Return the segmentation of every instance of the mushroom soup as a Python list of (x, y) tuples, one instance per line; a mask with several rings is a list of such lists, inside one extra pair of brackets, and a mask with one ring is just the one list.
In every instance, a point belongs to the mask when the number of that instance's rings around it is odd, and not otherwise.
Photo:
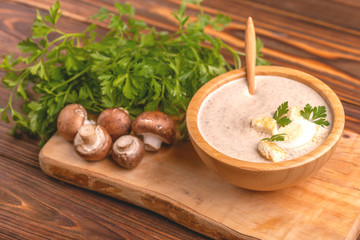
[(272, 117), (274, 113), (281, 104), (287, 101), (289, 106), (297, 106), (302, 110), (307, 103), (313, 106), (325, 106), (327, 113), (326, 120), (331, 124), (325, 127), (317, 126), (319, 134), (316, 141), (311, 141), (300, 147), (286, 149), (286, 156), (285, 160), (288, 160), (299, 157), (313, 150), (323, 142), (330, 131), (332, 119), (330, 110), (324, 99), (312, 89), (304, 84), (287, 78), (275, 76), (256, 76), (256, 91), (254, 95), (249, 95), (247, 84), (245, 78), (238, 79), (225, 84), (217, 89), (206, 97), (201, 106), (198, 115), (198, 121), (200, 133), (209, 144), (219, 151), (227, 155), (241, 160), (255, 162), (270, 162), (261, 156), (257, 148), (260, 141), (270, 136), (256, 131), (251, 126), (252, 120), (260, 117), (267, 116)]

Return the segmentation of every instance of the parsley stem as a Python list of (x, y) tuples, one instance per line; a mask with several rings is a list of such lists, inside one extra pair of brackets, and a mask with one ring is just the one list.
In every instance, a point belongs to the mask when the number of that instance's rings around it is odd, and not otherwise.
[[(229, 46), (227, 44), (223, 43), (223, 47), (224, 47), (229, 51), (232, 53), (234, 60), (235, 68), (239, 68), (241, 67), (241, 63), (240, 56), (239, 58), (240, 53), (235, 51)], [(240, 55), (244, 55), (246, 54), (242, 54)]]
[[(44, 67), (44, 75), (46, 76), (44, 76), (46, 80), (50, 80), (49, 79), (48, 73), (46, 68)], [(41, 65), (44, 66), (43, 55), (42, 57), (41, 55), (40, 59)]]
[(85, 86), (90, 97), (94, 104), (99, 105), (97, 101), (96, 103), (96, 100), (95, 100), (91, 91), (88, 85), (86, 84), (83, 85)]
[[(83, 33), (66, 33), (61, 31), (57, 29), (55, 29), (53, 30), (59, 34), (64, 35), (62, 36), (67, 38), (70, 37), (78, 37), (87, 36)], [(61, 38), (60, 36), (59, 38)]]
[(9, 100), (7, 104), (3, 109), (4, 109), (4, 114), (6, 114), (5, 112), (9, 109), (12, 116), (12, 112), (14, 111), (12, 106), (13, 96), (15, 89), (16, 88), (13, 88), (10, 93)]
[(199, 57), (197, 52), (196, 51), (192, 46), (191, 49), (195, 56), (198, 62), (202, 62), (201, 61), (200, 57)]
[(47, 45), (50, 46), (63, 39), (66, 39), (66, 36), (62, 35), (64, 36), (61, 36), (55, 39), (51, 42)]
[(56, 89), (73, 81), (85, 73), (90, 69), (91, 65), (89, 65), (80, 72), (75, 75), (67, 80), (63, 82), (62, 83), (55, 86), (51, 89), (50, 88), (50, 92), (52, 92)]
[(72, 87), (73, 87), (74, 83), (71, 83), (65, 93), (64, 92), (57, 95), (60, 96), (63, 94), (64, 94), (64, 96), (63, 100), (61, 104), (63, 105), (61, 106), (64, 106), (70, 91), (71, 91)]

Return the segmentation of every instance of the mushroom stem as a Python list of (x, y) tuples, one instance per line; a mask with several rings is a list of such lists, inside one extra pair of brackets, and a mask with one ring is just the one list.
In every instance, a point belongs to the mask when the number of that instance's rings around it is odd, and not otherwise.
[(120, 166), (124, 168), (129, 169), (136, 167), (140, 162), (144, 156), (145, 150), (143, 142), (138, 138), (134, 136), (130, 135), (124, 135), (117, 139), (113, 146), (112, 157)]
[(96, 122), (93, 120), (89, 119), (85, 119), (83, 126), (84, 125), (88, 125), (89, 124), (96, 125)]
[(79, 130), (74, 140), (74, 147), (77, 154), (84, 159), (90, 161), (96, 161), (101, 160), (105, 158), (109, 155), (112, 145), (112, 141), (110, 136), (106, 130), (100, 126), (96, 125), (89, 124), (87, 125), (83, 125)]
[(88, 145), (94, 145), (98, 142), (99, 138), (96, 131), (95, 132), (92, 125), (86, 125), (79, 129), (79, 132), (78, 132), (81, 138), (87, 146)]
[(127, 137), (122, 137), (124, 138), (119, 138), (119, 139), (116, 143), (114, 147), (115, 148), (120, 152), (121, 151), (128, 151), (132, 152), (132, 151), (134, 148), (134, 143), (133, 145), (134, 140), (133, 138)]
[(143, 133), (143, 141), (145, 145), (145, 150), (150, 151), (158, 151), (160, 149), (162, 141), (162, 139), (156, 135), (151, 133)]

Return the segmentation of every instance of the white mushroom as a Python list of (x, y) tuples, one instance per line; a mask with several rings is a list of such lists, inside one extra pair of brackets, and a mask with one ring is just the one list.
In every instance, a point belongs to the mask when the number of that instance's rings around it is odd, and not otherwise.
[(158, 111), (148, 111), (150, 112), (145, 112), (136, 117), (132, 125), (132, 129), (135, 134), (143, 137), (144, 144), (147, 151), (157, 151), (160, 149), (162, 142), (168, 144), (172, 144), (175, 140), (176, 136), (176, 132), (175, 125), (173, 121), (169, 116), (162, 112)]
[(124, 135), (117, 139), (113, 145), (112, 152), (112, 158), (122, 167), (128, 169), (134, 168), (135, 167), (139, 164), (143, 157), (145, 153), (145, 149), (144, 144), (140, 139), (134, 136), (130, 135)]
[(80, 127), (84, 124), (86, 119), (87, 119), (87, 113), (85, 109), (82, 105), (78, 104), (69, 104), (63, 108), (58, 116), (57, 121), (57, 130), (60, 135), (61, 136), (68, 141), (73, 141), (75, 136), (77, 133)]
[(102, 111), (97, 120), (98, 124), (106, 129), (112, 138), (113, 142), (114, 141), (119, 138), (119, 137), (130, 133), (131, 129), (131, 119), (128, 113), (120, 108), (109, 108)]
[(74, 140), (74, 147), (77, 154), (84, 159), (90, 161), (94, 161), (101, 160), (105, 158), (109, 155), (111, 148), (112, 144), (112, 140), (110, 136), (104, 128), (98, 125), (87, 124), (80, 127), (80, 128)]

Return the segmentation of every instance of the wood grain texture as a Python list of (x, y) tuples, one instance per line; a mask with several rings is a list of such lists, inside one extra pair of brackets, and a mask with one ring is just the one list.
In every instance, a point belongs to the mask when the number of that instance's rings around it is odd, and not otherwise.
[[(227, 0), (220, 4), (215, 1), (203, 1), (203, 11), (214, 15), (219, 12), (228, 14), (233, 20), (232, 24), (221, 34), (208, 29), (210, 33), (222, 39), (236, 49), (244, 51), (244, 37), (246, 21), (248, 16), (253, 16), (257, 34), (265, 43), (264, 55), (274, 65), (288, 66), (306, 72), (319, 78), (331, 87), (339, 96), (344, 103), (349, 103), (349, 107), (345, 108), (345, 113), (351, 113), (353, 109), (360, 111), (360, 75), (357, 67), (360, 61), (360, 25), (350, 24), (358, 21), (354, 16), (360, 15), (360, 8), (334, 2), (330, 4), (333, 8), (328, 7), (328, 2), (324, 0), (317, 3), (309, 0), (297, 4), (289, 0), (285, 5), (279, 1), (253, 1), (243, 0), (239, 1)], [(177, 8), (180, 2), (179, 0), (172, 0), (162, 1), (160, 6), (156, 5), (156, 1), (137, 1), (133, 0), (128, 2), (137, 8), (136, 17), (162, 30), (176, 31), (176, 22), (171, 14), (172, 10)], [(114, 12), (113, 1), (80, 0), (76, 2), (76, 9), (72, 0), (61, 0), (63, 15), (76, 23), (75, 26), (64, 24), (64, 30), (75, 31), (86, 27), (79, 28), (79, 22), (86, 24), (90, 23), (89, 19), (102, 5)], [(14, 0), (12, 1), (45, 10), (49, 8), (54, 0), (29, 1), (25, 0)], [(188, 14), (197, 14), (198, 8), (191, 4), (188, 8)], [(350, 124), (351, 129), (360, 133), (360, 124)], [(312, 17), (300, 14), (303, 12), (312, 13)], [(336, 17), (331, 18), (327, 15), (330, 11), (332, 17), (336, 13)], [(347, 118), (347, 121), (352, 122), (354, 118)], [(323, 13), (315, 16), (316, 12)], [(228, 60), (232, 62), (230, 54)]]
[[(145, 239), (208, 239), (156, 214), (111, 198), (62, 183), (46, 176), (40, 169), (37, 158), (39, 153), (38, 141), (25, 137), (19, 140), (9, 136), (8, 132), (11, 126), (0, 122), (0, 239), (48, 239), (51, 235), (61, 239)], [(274, 65), (288, 66), (307, 72), (326, 82), (340, 97), (344, 106), (346, 115), (346, 128), (354, 132), (345, 132), (353, 149), (359, 149), (358, 141), (353, 142), (360, 132), (360, 73), (359, 69), (360, 55), (360, 26), (359, 22), (360, 6), (357, 0), (325, 0), (313, 1), (309, 0), (297, 1), (227, 0), (217, 1), (203, 0), (203, 8), (206, 13), (215, 14), (219, 12), (229, 14), (234, 22), (220, 35), (212, 32), (237, 49), (244, 51), (244, 34), (246, 19), (249, 15), (253, 16), (257, 34), (265, 42), (264, 57)], [(2, 0), (0, 4), (0, 49), (2, 54), (19, 53), (16, 47), (17, 43), (31, 35), (31, 26), (38, 8), (42, 14), (53, 4), (54, 0)], [(85, 29), (89, 25), (88, 17), (92, 15), (103, 5), (114, 11), (113, 0), (59, 0), (62, 6), (63, 16), (59, 21), (60, 28), (66, 32), (73, 32)], [(137, 8), (136, 17), (161, 30), (176, 31), (175, 22), (169, 11), (178, 8), (180, 0), (131, 0), (130, 3)], [(337, 170), (324, 171), (326, 176), (355, 174), (348, 171), (348, 166), (356, 168), (356, 164), (335, 161)], [(0, 108), (5, 105), (9, 95), (9, 91), (0, 86)], [(197, 14), (197, 7), (191, 4), (187, 12), (191, 14)], [(359, 152), (343, 153), (344, 157), (353, 158)], [(329, 181), (329, 190), (339, 182)], [(20, 109), (20, 102), (16, 102), (17, 108)], [(227, 55), (227, 59), (231, 62), (231, 56)], [(99, 30), (105, 33), (106, 27)], [(348, 238), (353, 240), (355, 235)], [(327, 165), (332, 164), (330, 160)]]
[(7, 134), (9, 129), (0, 123), (0, 184), (0, 239), (125, 239), (207, 239), (176, 224), (156, 214), (120, 201), (72, 186), (50, 178), (41, 171), (38, 159), (39, 150), (37, 146), (37, 142), (32, 139), (26, 139), (18, 140)]
[(255, 192), (236, 187), (223, 180), (207, 168), (199, 158), (189, 143), (179, 143), (171, 147), (163, 148), (159, 153), (147, 153), (139, 166), (132, 170), (126, 170), (119, 167), (110, 159), (94, 163), (86, 162), (75, 154), (72, 145), (58, 135), (54, 136), (41, 151), (39, 158), (42, 169), (49, 175), (55, 178), (114, 197), (159, 213), (174, 221), (194, 230), (216, 239), (317, 239), (354, 239), (360, 230), (360, 214), (358, 210), (360, 206), (360, 183), (358, 179), (360, 172), (358, 157), (352, 153), (360, 154), (359, 149), (352, 148), (360, 143), (359, 135), (346, 131), (343, 136), (338, 150), (334, 154), (327, 165), (313, 177), (298, 185), (281, 191), (269, 192)]

